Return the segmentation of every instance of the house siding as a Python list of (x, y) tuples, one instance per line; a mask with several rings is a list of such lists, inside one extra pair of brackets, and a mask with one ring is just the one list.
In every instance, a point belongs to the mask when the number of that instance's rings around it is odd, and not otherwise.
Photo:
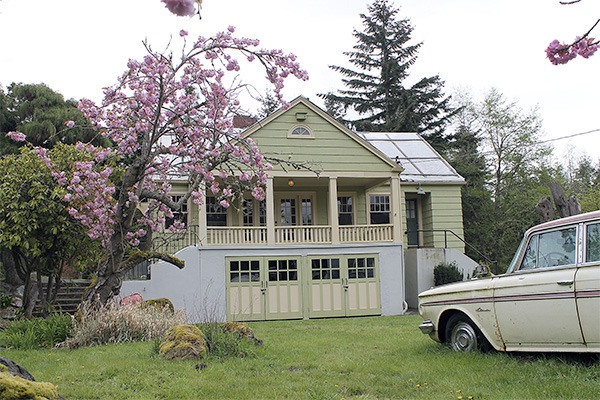
[[(265, 156), (300, 162), (311, 162), (315, 170), (346, 172), (357, 171), (357, 165), (360, 165), (360, 171), (375, 172), (389, 172), (391, 168), (389, 164), (377, 157), (368, 149), (342, 132), (323, 118), (302, 104), (298, 104), (288, 110), (277, 119), (269, 122), (250, 136), (258, 145)], [(290, 128), (297, 125), (307, 126), (312, 130), (313, 138), (288, 138)], [(297, 121), (295, 115), (299, 112), (306, 113), (308, 117), (303, 121)], [(274, 170), (280, 171), (284, 169), (279, 165), (274, 165)]]

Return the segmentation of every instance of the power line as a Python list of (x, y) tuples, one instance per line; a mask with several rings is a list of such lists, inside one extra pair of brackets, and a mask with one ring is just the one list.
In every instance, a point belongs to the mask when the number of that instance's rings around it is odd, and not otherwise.
[(566, 139), (570, 138), (584, 135), (596, 132), (600, 132), (600, 129), (594, 129), (594, 130), (568, 135), (556, 138), (539, 141), (535, 144), (540, 144), (550, 142)]

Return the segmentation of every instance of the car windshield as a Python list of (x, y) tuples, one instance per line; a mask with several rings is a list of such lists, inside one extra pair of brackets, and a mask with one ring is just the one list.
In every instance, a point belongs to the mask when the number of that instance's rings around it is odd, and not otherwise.
[(526, 238), (524, 237), (521, 242), (513, 257), (513, 258), (506, 272), (507, 273), (511, 273), (518, 269), (518, 263), (519, 255), (520, 255), (523, 248), (526, 244)]

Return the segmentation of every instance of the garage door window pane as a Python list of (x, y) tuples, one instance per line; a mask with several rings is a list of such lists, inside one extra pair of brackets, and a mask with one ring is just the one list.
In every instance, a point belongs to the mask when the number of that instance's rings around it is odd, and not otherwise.
[(314, 259), (311, 261), (312, 275), (312, 280), (320, 280), (339, 279), (340, 275), (339, 268), (339, 259)]
[(348, 278), (350, 279), (373, 278), (375, 269), (375, 259), (372, 257), (362, 257), (360, 258), (352, 258), (348, 259)]
[(276, 281), (295, 281), (298, 279), (297, 268), (297, 260), (268, 260), (269, 277), (269, 281), (275, 282)]

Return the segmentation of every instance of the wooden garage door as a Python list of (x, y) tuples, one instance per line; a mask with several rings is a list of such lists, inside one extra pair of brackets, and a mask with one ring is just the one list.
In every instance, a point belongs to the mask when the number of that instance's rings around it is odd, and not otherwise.
[(381, 314), (378, 259), (377, 255), (350, 255), (346, 256), (325, 257), (319, 256), (309, 257), (310, 270), (309, 295), (310, 302), (309, 309), (309, 317), (328, 317), (362, 315), (377, 315)]
[(227, 319), (235, 321), (303, 318), (302, 302), (302, 287), (301, 258), (285, 257), (260, 257), (252, 259), (231, 257), (226, 259), (227, 267)]
[(227, 257), (227, 319), (233, 321), (265, 320), (325, 317), (336, 317), (381, 314), (378, 258), (376, 254), (357, 255), (290, 257), (257, 257), (253, 258)]

